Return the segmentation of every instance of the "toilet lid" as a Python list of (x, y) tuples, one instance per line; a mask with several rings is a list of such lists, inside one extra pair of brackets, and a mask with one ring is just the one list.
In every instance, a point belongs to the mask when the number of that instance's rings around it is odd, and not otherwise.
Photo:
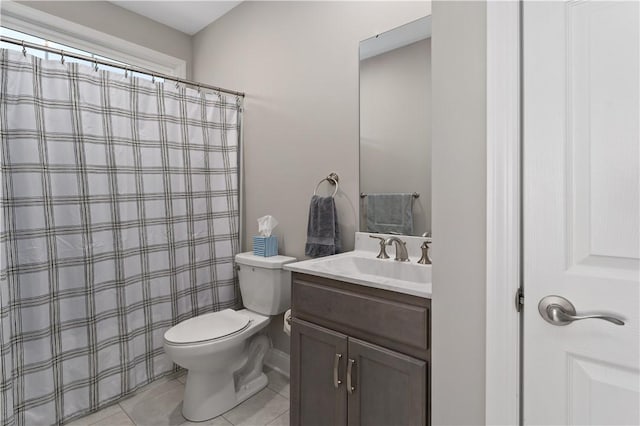
[(251, 320), (231, 309), (227, 309), (222, 311), (201, 315), (184, 321), (169, 329), (164, 336), (165, 340), (171, 343), (182, 344), (194, 343), (208, 341), (221, 338), (233, 334), (242, 330), (249, 326)]

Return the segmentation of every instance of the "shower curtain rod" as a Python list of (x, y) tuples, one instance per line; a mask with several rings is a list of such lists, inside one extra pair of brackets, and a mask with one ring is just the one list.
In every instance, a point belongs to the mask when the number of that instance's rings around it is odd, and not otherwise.
[(245, 93), (222, 88), (215, 86), (200, 83), (165, 74), (154, 72), (144, 68), (126, 65), (122, 65), (117, 63), (94, 58), (84, 55), (65, 51), (65, 50), (50, 48), (50, 47), (20, 40), (5, 36), (0, 36), (0, 41), (22, 46), (24, 55), (27, 47), (61, 55), (63, 57), (71, 57), (96, 64), (105, 65), (122, 69), (126, 71), (141, 73), (164, 79), (181, 83), (199, 88), (211, 90), (215, 92), (221, 92), (242, 97), (245, 97)]

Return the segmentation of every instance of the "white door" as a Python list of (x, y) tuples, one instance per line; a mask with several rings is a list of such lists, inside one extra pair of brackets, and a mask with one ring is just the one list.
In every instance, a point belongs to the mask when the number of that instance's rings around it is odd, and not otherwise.
[[(640, 424), (640, 271), (640, 85), (640, 9), (638, 1), (614, 2), (567, 1), (545, 2), (526, 2), (523, 7), (523, 78), (524, 286), (525, 290), (523, 383), (524, 419), (526, 425), (573, 425)], [(542, 318), (537, 304), (548, 295), (562, 296), (573, 304), (578, 315), (601, 314), (622, 318), (622, 326), (598, 318), (581, 320), (563, 326), (553, 325)], [(560, 320), (567, 318), (553, 305), (543, 311)]]

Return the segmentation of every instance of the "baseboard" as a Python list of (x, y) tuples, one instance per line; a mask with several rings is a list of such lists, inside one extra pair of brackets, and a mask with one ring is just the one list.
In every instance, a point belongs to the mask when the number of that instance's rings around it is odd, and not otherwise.
[(271, 348), (267, 353), (265, 357), (264, 364), (268, 367), (279, 372), (289, 378), (290, 372), (290, 359), (289, 354), (275, 348)]

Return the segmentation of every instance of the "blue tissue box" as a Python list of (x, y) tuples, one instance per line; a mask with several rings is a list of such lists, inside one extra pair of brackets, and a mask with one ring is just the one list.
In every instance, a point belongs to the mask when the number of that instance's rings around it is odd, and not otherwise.
[(278, 255), (278, 239), (274, 236), (264, 237), (266, 236), (253, 236), (253, 254), (257, 256), (269, 257)]

